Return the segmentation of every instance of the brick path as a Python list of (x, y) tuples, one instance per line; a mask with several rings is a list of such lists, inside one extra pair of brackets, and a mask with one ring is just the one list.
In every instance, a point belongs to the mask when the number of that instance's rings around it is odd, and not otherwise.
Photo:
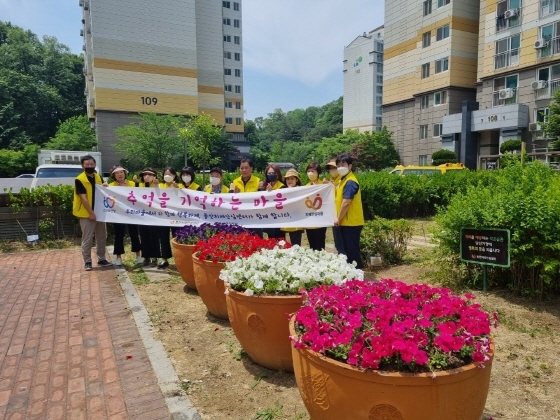
[(95, 268), (89, 272), (84, 271), (80, 251), (75, 249), (0, 255), (0, 419), (150, 419), (171, 419), (153, 370), (112, 268)]

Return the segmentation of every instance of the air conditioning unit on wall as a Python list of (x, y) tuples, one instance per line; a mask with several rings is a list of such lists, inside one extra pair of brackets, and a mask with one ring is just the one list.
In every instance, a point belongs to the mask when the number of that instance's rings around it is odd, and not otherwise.
[(537, 80), (539, 81), (533, 81), (531, 85), (532, 89), (535, 90), (542, 89), (546, 87), (547, 85), (547, 81), (541, 80)]
[(534, 46), (535, 49), (540, 49), (544, 48), (548, 45), (548, 41), (544, 39), (537, 39), (539, 40), (535, 41)]
[(536, 131), (541, 131), (541, 127), (540, 124), (536, 123), (530, 123), (529, 126), (529, 131), (533, 132)]
[(499, 99), (506, 99), (513, 98), (515, 94), (515, 90), (512, 88), (507, 88), (499, 91)]
[(504, 12), (504, 16), (507, 20), (508, 19), (518, 16), (519, 10), (517, 9), (508, 9), (510, 10), (506, 10), (505, 14)]

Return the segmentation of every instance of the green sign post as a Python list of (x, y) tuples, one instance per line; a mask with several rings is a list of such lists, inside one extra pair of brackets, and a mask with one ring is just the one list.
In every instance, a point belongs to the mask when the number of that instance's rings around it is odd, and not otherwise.
[(486, 292), (487, 286), (487, 266), (510, 267), (510, 231), (506, 229), (489, 229), (483, 228), (479, 229), (469, 228), (461, 228), (460, 253), (460, 259), (464, 262), (479, 264), (483, 266), (483, 291)]

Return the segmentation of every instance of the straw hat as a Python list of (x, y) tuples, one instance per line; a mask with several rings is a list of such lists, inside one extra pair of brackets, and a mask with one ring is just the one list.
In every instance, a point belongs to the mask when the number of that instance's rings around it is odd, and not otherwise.
[(298, 173), (295, 169), (291, 168), (286, 173), (284, 178), (291, 177), (295, 177), (300, 180), (299, 174)]
[(336, 161), (335, 159), (332, 159), (328, 161), (325, 166), (328, 168), (332, 168), (336, 169), (337, 168)]

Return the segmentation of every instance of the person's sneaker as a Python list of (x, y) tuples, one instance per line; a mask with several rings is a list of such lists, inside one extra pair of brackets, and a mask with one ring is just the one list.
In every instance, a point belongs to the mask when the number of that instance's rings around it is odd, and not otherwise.
[(122, 260), (119, 256), (115, 261), (115, 265), (118, 266), (122, 266)]
[(93, 269), (92, 264), (91, 262), (86, 262), (85, 265), (85, 270), (87, 271), (91, 271)]
[(151, 263), (151, 267), (152, 266), (154, 267), (158, 265), (157, 259), (152, 259)]
[(144, 258), (140, 257), (142, 256), (137, 256), (136, 259), (136, 263), (139, 264), (143, 264), (144, 262)]
[(110, 266), (114, 265), (113, 264), (105, 259), (98, 261), (98, 266), (106, 267)]
[(158, 264), (157, 268), (160, 269), (164, 269), (169, 266), (169, 265), (168, 261), (164, 261), (159, 264)]
[(145, 260), (144, 258), (142, 265), (145, 266), (149, 266), (151, 263), (150, 259), (146, 258)]

